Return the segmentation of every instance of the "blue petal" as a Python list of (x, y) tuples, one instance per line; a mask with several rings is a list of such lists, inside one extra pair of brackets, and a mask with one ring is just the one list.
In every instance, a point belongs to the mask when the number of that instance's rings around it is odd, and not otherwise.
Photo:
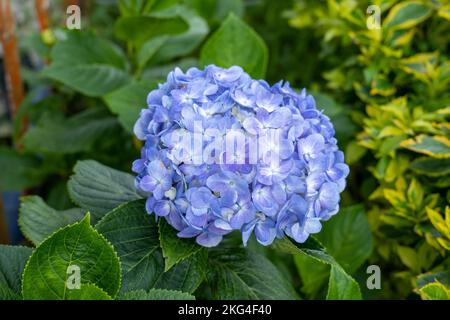
[(155, 214), (158, 216), (168, 216), (172, 208), (170, 201), (162, 200), (164, 201), (157, 201), (154, 207)]
[(258, 242), (265, 246), (270, 245), (274, 240), (276, 236), (276, 231), (275, 226), (272, 222), (266, 221), (268, 222), (258, 223), (255, 228), (255, 235)]
[(206, 247), (214, 247), (218, 245), (221, 241), (223, 237), (221, 235), (217, 235), (209, 233), (202, 233), (201, 235), (197, 236), (196, 241), (199, 245)]

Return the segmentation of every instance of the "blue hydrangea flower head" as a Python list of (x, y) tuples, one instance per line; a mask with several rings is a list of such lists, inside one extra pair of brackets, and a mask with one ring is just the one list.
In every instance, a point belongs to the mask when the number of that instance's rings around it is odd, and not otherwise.
[(253, 233), (261, 245), (269, 245), (277, 238), (288, 236), (300, 243), (306, 241), (309, 235), (320, 232), (322, 223), (339, 211), (340, 193), (345, 189), (345, 180), (349, 173), (349, 168), (344, 162), (344, 154), (338, 149), (334, 130), (329, 118), (317, 108), (314, 98), (303, 89), (299, 94), (284, 81), (271, 86), (263, 80), (254, 80), (239, 67), (235, 66), (227, 69), (209, 65), (203, 71), (192, 67), (184, 73), (178, 68), (170, 72), (165, 83), (149, 93), (147, 100), (148, 107), (142, 110), (134, 128), (135, 135), (145, 142), (140, 158), (133, 163), (132, 170), (137, 174), (135, 182), (137, 189), (147, 196), (146, 209), (148, 213), (165, 219), (178, 233), (181, 238), (195, 238), (200, 245), (210, 247), (218, 245), (225, 235), (236, 230), (242, 233), (244, 245)]

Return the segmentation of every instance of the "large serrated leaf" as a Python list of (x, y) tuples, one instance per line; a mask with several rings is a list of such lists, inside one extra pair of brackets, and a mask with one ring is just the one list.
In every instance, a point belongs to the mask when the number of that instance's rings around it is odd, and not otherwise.
[[(321, 232), (315, 236), (327, 248), (327, 252), (350, 274), (354, 273), (364, 262), (371, 254), (373, 247), (373, 241), (370, 228), (362, 206), (356, 205), (341, 210), (340, 213), (324, 223)], [(341, 282), (341, 286), (348, 287), (349, 291), (346, 293), (351, 294), (354, 286), (346, 286), (344, 281), (348, 280), (348, 277), (343, 277), (339, 274), (339, 270), (331, 270), (331, 276), (329, 266), (320, 262), (313, 258), (306, 255), (295, 255), (295, 260), (303, 285), (302, 290), (311, 296), (318, 297), (319, 292), (323, 297), (323, 291), (326, 287), (327, 281), (330, 286), (330, 297), (340, 298), (337, 283)]]
[(27, 196), (21, 198), (21, 202), (19, 216), (19, 225), (22, 232), (26, 237), (36, 245), (37, 245), (48, 236), (57, 230), (65, 226), (81, 220), (85, 214), (85, 210), (78, 208), (74, 208), (61, 211), (56, 210), (50, 207), (38, 196)]
[(218, 248), (210, 251), (208, 263), (210, 273), (208, 279), (211, 286), (213, 297), (217, 299), (271, 299), (278, 300), (297, 299), (298, 297), (291, 285), (283, 276), (277, 268), (265, 257), (255, 252), (245, 249), (233, 247), (233, 248), (224, 249)]
[(66, 291), (66, 300), (112, 300), (111, 296), (110, 296), (104, 291), (95, 285), (93, 284), (81, 284), (81, 286), (79, 290), (70, 290)]
[(323, 224), (323, 228), (319, 234), (317, 234), (317, 238), (340, 265), (350, 274), (354, 273), (372, 253), (373, 245), (373, 240), (369, 224), (362, 205), (355, 205), (340, 210), (339, 214)]
[(114, 246), (122, 262), (123, 270), (122, 292), (142, 289), (147, 290), (154, 287), (192, 292), (200, 285), (204, 278), (206, 261), (204, 255), (194, 255), (172, 267), (168, 272), (164, 272), (164, 261), (160, 246), (158, 228), (154, 218), (145, 212), (145, 200), (136, 200), (120, 206), (109, 213), (95, 226)]
[(78, 162), (74, 168), (74, 175), (72, 175), (68, 183), (68, 191), (73, 201), (81, 207), (88, 210), (92, 213), (94, 223), (101, 219), (105, 214), (123, 203), (141, 198), (137, 192), (134, 185), (134, 177), (130, 174), (113, 169), (92, 160), (85, 160)]
[(328, 290), (326, 298), (328, 300), (344, 300), (361, 299), (361, 294), (360, 289), (358, 285), (355, 280), (342, 271), (338, 266), (332, 264), (331, 268), (328, 287)]
[[(286, 238), (275, 241), (273, 245), (274, 249), (283, 252), (295, 255), (299, 255), (301, 254), (306, 255), (320, 262), (330, 265), (332, 269), (332, 273), (330, 275), (327, 298), (332, 299), (361, 299), (360, 289), (358, 283), (349, 275), (345, 271), (332, 256), (329, 255), (321, 243), (312, 237), (309, 237), (307, 241), (301, 244), (292, 242), (292, 241)], [(338, 295), (339, 292), (343, 294)]]
[(32, 253), (32, 249), (27, 247), (19, 246), (0, 245), (0, 300), (13, 300), (21, 298), (21, 279), (24, 267), (28, 259)]
[[(92, 299), (106, 299), (105, 295), (97, 291), (98, 295), (93, 295), (93, 288), (87, 285), (93, 284), (101, 289), (111, 297), (115, 297), (119, 290), (121, 278), (121, 269), (119, 260), (113, 248), (104, 237), (91, 227), (89, 213), (82, 221), (65, 227), (57, 231), (45, 240), (35, 249), (24, 270), (22, 292), (24, 299), (34, 299), (53, 300), (78, 299), (82, 296)], [(79, 270), (81, 289), (70, 288), (69, 283), (72, 267)], [(71, 290), (82, 290), (79, 292), (71, 292)]]
[(159, 246), (158, 229), (153, 217), (151, 217), (145, 212), (145, 200), (137, 200), (120, 206), (109, 213), (96, 225), (96, 229), (101, 233), (112, 243), (120, 258), (122, 263), (122, 292), (140, 289), (148, 289), (153, 288), (163, 271), (163, 258)]
[(148, 291), (143, 290), (139, 290), (127, 292), (117, 298), (119, 300), (195, 300), (195, 297), (187, 293), (179, 291), (174, 290), (158, 289), (152, 289)]
[(169, 270), (161, 275), (155, 285), (156, 288), (162, 288), (182, 291), (191, 293), (195, 291), (205, 279), (207, 270), (209, 266), (208, 263), (208, 257), (205, 250), (201, 250), (195, 254), (192, 255), (175, 265)]

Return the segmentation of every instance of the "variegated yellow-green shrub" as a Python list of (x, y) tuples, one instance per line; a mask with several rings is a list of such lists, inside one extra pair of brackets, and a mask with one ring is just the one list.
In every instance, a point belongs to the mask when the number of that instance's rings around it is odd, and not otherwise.
[[(449, 215), (448, 211), (450, 178), (450, 60), (447, 52), (450, 32), (449, 1), (381, 1), (354, 1), (350, 0), (321, 2), (304, 0), (296, 2), (294, 7), (287, 14), (291, 26), (305, 30), (311, 27), (321, 40), (321, 59), (330, 67), (323, 74), (326, 83), (321, 90), (328, 90), (338, 102), (352, 106), (351, 117), (362, 129), (346, 148), (349, 163), (357, 168), (364, 159), (363, 170), (367, 170), (375, 177), (376, 183), (370, 190), (365, 201), (369, 211), (369, 220), (377, 240), (375, 247), (377, 254), (371, 258), (373, 262), (382, 265), (393, 296), (408, 297), (413, 290), (425, 299), (432, 299), (437, 292), (447, 292), (450, 266), (449, 243)], [(364, 175), (360, 184), (364, 187), (371, 178)], [(430, 288), (424, 289), (430, 281)]]

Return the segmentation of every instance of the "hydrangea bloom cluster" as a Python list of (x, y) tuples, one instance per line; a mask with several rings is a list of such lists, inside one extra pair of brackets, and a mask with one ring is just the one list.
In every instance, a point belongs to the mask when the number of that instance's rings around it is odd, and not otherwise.
[[(334, 130), (329, 118), (316, 108), (315, 99), (304, 90), (299, 94), (282, 81), (272, 86), (262, 80), (254, 80), (238, 66), (225, 69), (210, 64), (203, 71), (193, 67), (184, 73), (178, 68), (168, 74), (167, 82), (150, 92), (147, 99), (148, 108), (142, 110), (134, 128), (135, 135), (145, 142), (140, 158), (133, 163), (133, 170), (137, 175), (135, 182), (138, 189), (147, 195), (146, 208), (147, 212), (166, 219), (178, 232), (178, 236), (184, 238), (196, 237), (196, 242), (203, 246), (212, 247), (220, 243), (224, 235), (236, 230), (241, 231), (245, 245), (253, 232), (261, 245), (269, 245), (277, 238), (288, 236), (300, 243), (305, 242), (309, 235), (321, 231), (321, 221), (326, 220), (338, 212), (340, 195), (345, 187), (345, 179), (349, 172), (342, 153), (338, 148)], [(245, 139), (236, 139), (238, 131)], [(277, 136), (277, 141), (266, 138)], [(231, 148), (240, 143), (244, 146)], [(252, 150), (257, 149), (256, 157)]]

